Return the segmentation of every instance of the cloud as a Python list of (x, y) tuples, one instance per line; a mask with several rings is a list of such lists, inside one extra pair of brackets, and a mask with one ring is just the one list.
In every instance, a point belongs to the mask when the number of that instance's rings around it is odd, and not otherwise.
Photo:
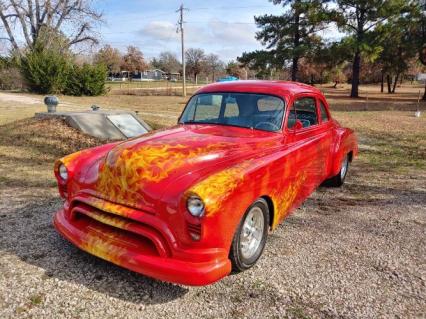
[(254, 25), (250, 24), (246, 24), (230, 23), (222, 21), (215, 19), (211, 19), (208, 25), (211, 32), (212, 38), (216, 41), (220, 41), (221, 43), (230, 44), (256, 45), (255, 35), (256, 29)]
[[(224, 60), (234, 59), (243, 51), (260, 45), (254, 38), (256, 30), (255, 26), (251, 24), (245, 24), (231, 23), (215, 18), (206, 21), (205, 23), (189, 23), (185, 25), (185, 39), (186, 47), (199, 47), (203, 49), (208, 53), (218, 53)], [(170, 47), (180, 46), (180, 35), (176, 33), (177, 26), (170, 22), (166, 21), (152, 21), (147, 23), (144, 27), (137, 32), (138, 35), (145, 44), (145, 48), (152, 52), (154, 51), (156, 46), (159, 50)]]
[(179, 37), (176, 33), (176, 26), (169, 22), (165, 21), (152, 21), (145, 25), (138, 33), (143, 37), (145, 37), (159, 41), (169, 41), (173, 39), (177, 39)]

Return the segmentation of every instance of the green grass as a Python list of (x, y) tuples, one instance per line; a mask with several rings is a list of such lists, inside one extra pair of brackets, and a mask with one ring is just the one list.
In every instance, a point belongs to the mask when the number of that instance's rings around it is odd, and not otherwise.
[(34, 295), (30, 296), (30, 301), (31, 305), (36, 306), (38, 306), (42, 304), (44, 300), (44, 296), (39, 294)]

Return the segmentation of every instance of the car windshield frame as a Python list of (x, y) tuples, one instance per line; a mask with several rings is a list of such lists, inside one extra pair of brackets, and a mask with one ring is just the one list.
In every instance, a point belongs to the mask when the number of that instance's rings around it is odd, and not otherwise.
[[(267, 93), (247, 92), (221, 91), (219, 92), (204, 92), (193, 95), (187, 103), (178, 120), (178, 124), (183, 125), (215, 125), (235, 127), (243, 128), (253, 130), (258, 130), (266, 132), (276, 133), (280, 133), (283, 131), (287, 108), (287, 104), (284, 98), (278, 95), (274, 94)], [(275, 130), (271, 130), (253, 127), (249, 126), (245, 126), (232, 123), (216, 122), (199, 121), (195, 120), (187, 121), (183, 121), (183, 118), (189, 107), (193, 99), (197, 98), (202, 95), (222, 95), (222, 99), (220, 107), (220, 113), (218, 119), (222, 115), (223, 119), (224, 112), (223, 108), (225, 107), (223, 96), (227, 94), (243, 94), (261, 96), (269, 97), (273, 97), (279, 99), (282, 103), (282, 113), (280, 121), (280, 125), (279, 129)], [(196, 109), (194, 113), (196, 113)]]

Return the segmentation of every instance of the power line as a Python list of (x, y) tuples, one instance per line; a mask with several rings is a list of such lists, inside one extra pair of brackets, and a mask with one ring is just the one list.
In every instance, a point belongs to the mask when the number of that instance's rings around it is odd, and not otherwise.
[[(254, 22), (242, 22), (244, 21), (228, 22), (211, 20), (209, 21), (186, 21), (183, 23), (188, 24), (205, 24), (205, 25), (209, 23), (225, 25), (234, 25), (232, 24), (239, 25), (256, 25), (256, 23)], [(132, 30), (134, 31), (120, 32), (101, 32), (101, 33), (106, 35), (123, 34), (136, 33), (142, 31), (140, 30)]]
[[(253, 22), (232, 22), (214, 21), (215, 20), (207, 22), (208, 23), (213, 23), (225, 25), (228, 24), (241, 24), (254, 25), (257, 23)], [(192, 24), (206, 24), (206, 22), (204, 21), (190, 21), (185, 23)]]
[(191, 8), (191, 10), (221, 10), (238, 9), (252, 9), (271, 8), (271, 6), (221, 6), (219, 7), (205, 7)]

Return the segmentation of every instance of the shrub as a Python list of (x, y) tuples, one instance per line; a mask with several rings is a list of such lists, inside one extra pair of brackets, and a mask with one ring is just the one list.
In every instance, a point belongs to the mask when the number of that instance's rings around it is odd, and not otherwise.
[(26, 85), (19, 68), (9, 66), (4, 68), (0, 68), (0, 89), (5, 90), (20, 90), (25, 89)]
[(66, 86), (68, 74), (71, 62), (69, 57), (55, 50), (49, 49), (33, 49), (26, 54), (21, 60), (21, 70), (24, 77), (27, 82), (29, 87), (32, 92), (43, 94), (53, 94), (62, 93)]
[(105, 79), (107, 74), (107, 68), (102, 65), (94, 65), (86, 64), (79, 66), (74, 64), (69, 70), (67, 77), (67, 81), (63, 93), (67, 95), (81, 96), (83, 95), (92, 96), (96, 96), (101, 95), (106, 93), (105, 83)]
[(20, 65), (21, 71), (31, 91), (40, 94), (60, 94), (80, 96), (83, 95), (94, 96), (101, 95), (106, 93), (105, 82), (107, 71), (106, 67), (102, 65), (95, 65), (85, 64), (81, 66), (77, 65), (70, 54), (57, 49), (45, 49), (34, 48), (25, 55), (21, 60)]
[(16, 62), (17, 59), (11, 58), (0, 57), (0, 89), (5, 90), (10, 90), (25, 89), (25, 82), (20, 72), (19, 67)]

